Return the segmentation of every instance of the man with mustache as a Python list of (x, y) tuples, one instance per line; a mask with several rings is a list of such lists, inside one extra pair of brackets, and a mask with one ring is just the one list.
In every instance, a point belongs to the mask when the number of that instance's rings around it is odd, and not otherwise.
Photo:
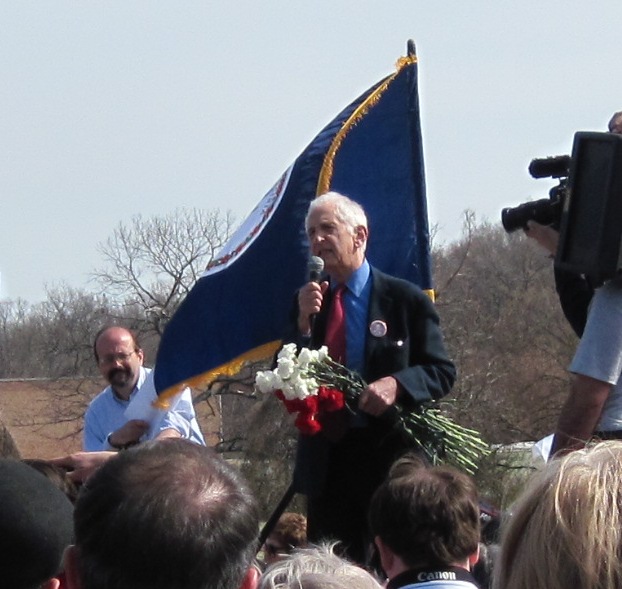
[[(124, 449), (143, 441), (149, 429), (149, 424), (145, 421), (133, 419), (129, 420), (125, 417), (125, 411), (137, 392), (143, 385), (151, 369), (143, 368), (144, 354), (135, 337), (129, 330), (119, 326), (103, 328), (95, 337), (94, 346), (95, 359), (102, 375), (110, 384), (90, 404), (85, 414), (83, 448), (87, 451), (116, 450)], [(202, 445), (206, 444), (196, 419), (190, 389), (185, 389), (178, 403), (166, 413), (156, 432), (151, 432), (149, 437), (156, 438), (181, 437)]]

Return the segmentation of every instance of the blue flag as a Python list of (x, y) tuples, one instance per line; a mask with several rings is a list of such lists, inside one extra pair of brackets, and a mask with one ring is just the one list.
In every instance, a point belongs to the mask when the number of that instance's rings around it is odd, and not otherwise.
[(417, 62), (413, 43), (409, 42), (408, 55), (398, 61), (395, 73), (378, 82), (348, 106), (323, 129), (265, 196), (210, 265), (179, 307), (164, 331), (156, 360), (155, 383), (161, 399), (166, 399), (184, 386), (206, 386), (219, 375), (236, 373), (245, 362), (269, 357), (278, 349), (295, 292), (307, 279), (308, 244), (303, 221), (312, 198), (331, 190), (347, 195), (363, 205), (369, 220), (369, 238), (367, 256), (371, 264), (388, 273), (412, 281), (423, 289), (431, 291), (429, 236), (419, 112)]

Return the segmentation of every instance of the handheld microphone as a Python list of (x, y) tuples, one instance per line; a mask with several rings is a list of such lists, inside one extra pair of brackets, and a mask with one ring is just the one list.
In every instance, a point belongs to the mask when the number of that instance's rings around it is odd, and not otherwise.
[[(324, 261), (321, 257), (317, 256), (311, 256), (308, 262), (308, 272), (309, 282), (314, 282), (319, 284), (321, 280), (321, 275), (323, 271), (324, 267)], [(313, 330), (315, 322), (315, 314), (310, 315), (309, 319), (311, 330)]]
[(321, 275), (324, 269), (324, 261), (321, 257), (317, 256), (311, 256), (308, 262), (308, 273), (309, 281), (319, 283), (321, 279)]

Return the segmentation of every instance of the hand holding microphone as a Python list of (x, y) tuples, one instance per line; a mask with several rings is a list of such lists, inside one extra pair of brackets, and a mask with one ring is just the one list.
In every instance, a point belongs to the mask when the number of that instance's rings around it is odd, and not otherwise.
[(308, 272), (309, 282), (320, 283), (321, 276), (324, 269), (324, 261), (321, 257), (317, 256), (311, 256), (308, 262)]
[(308, 266), (308, 273), (309, 281), (300, 289), (298, 297), (299, 311), (298, 325), (300, 332), (304, 335), (310, 335), (314, 317), (320, 310), (322, 303), (324, 293), (328, 287), (328, 281), (320, 282), (322, 272), (324, 268), (324, 261), (319, 256), (312, 256), (309, 261)]

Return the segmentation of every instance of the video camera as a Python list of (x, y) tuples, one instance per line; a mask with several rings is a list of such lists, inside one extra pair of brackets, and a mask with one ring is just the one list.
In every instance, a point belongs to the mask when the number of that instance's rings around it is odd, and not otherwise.
[(522, 229), (526, 229), (528, 221), (533, 220), (543, 225), (550, 225), (559, 230), (563, 207), (568, 188), (568, 178), (570, 170), (571, 157), (567, 155), (558, 156), (532, 160), (528, 168), (529, 172), (533, 178), (542, 178), (549, 177), (559, 179), (559, 183), (549, 190), (549, 199), (545, 198), (520, 204), (516, 207), (502, 209), (501, 216), (502, 224), (507, 233)]
[(525, 227), (530, 220), (557, 228), (560, 234), (555, 261), (556, 267), (589, 276), (594, 286), (622, 274), (622, 135), (613, 133), (587, 132), (577, 132), (574, 137), (572, 155), (532, 160), (528, 170), (534, 178), (550, 177), (559, 179), (558, 185), (552, 188), (547, 198), (521, 204), (516, 207), (503, 209), (501, 214), (503, 226), (508, 233)]

